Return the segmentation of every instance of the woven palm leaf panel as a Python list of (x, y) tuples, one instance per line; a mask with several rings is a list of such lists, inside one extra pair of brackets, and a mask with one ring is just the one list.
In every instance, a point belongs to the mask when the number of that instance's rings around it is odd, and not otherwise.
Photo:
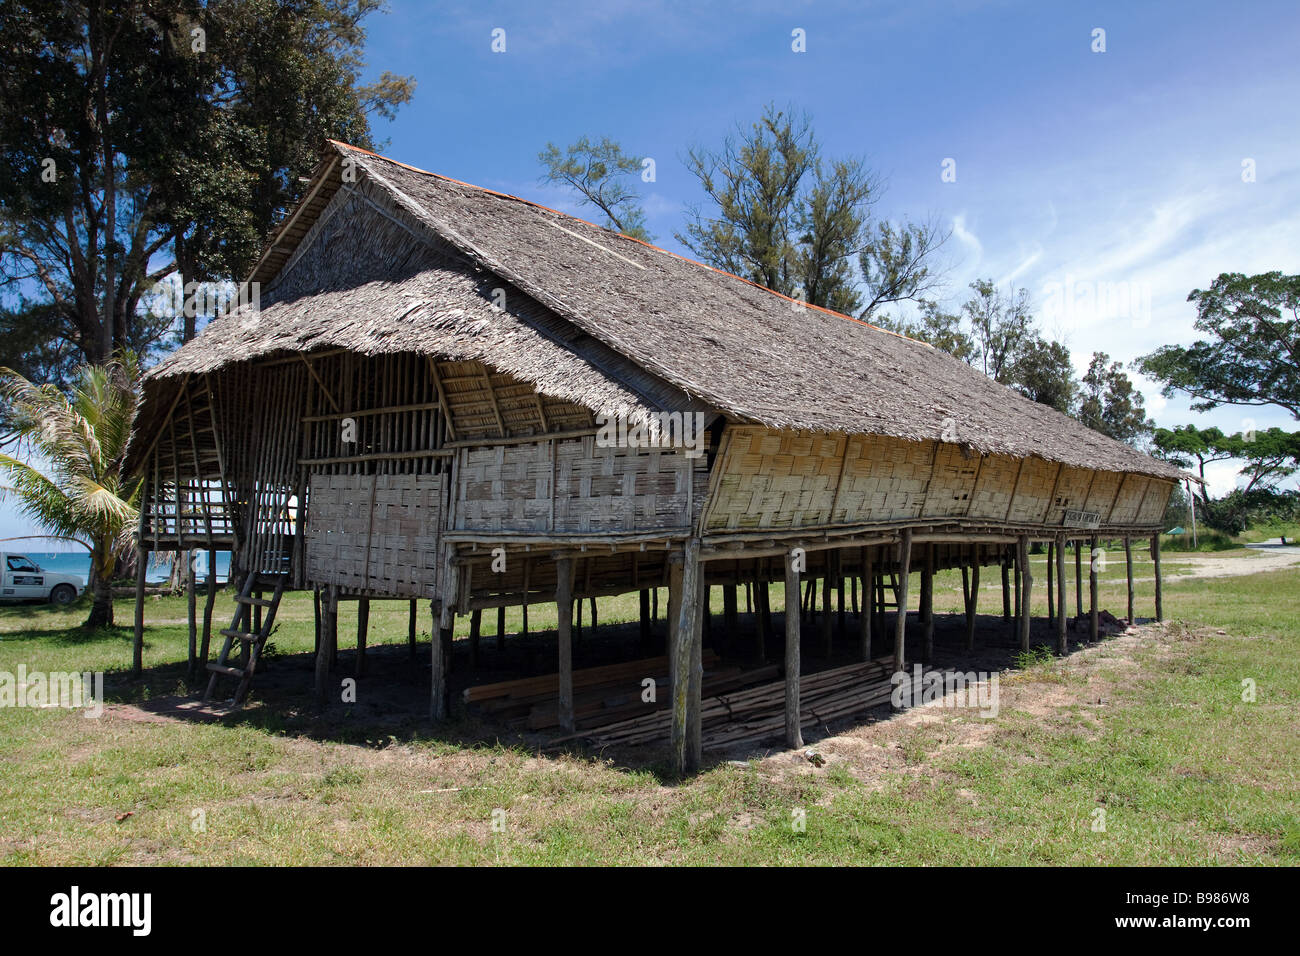
[(399, 597), (425, 597), (433, 595), (437, 582), (438, 552), (444, 481), (443, 475), (380, 475), (316, 475), (310, 480), (310, 512), (306, 536), (306, 578), (310, 585), (339, 587), (350, 591)]
[(456, 530), (503, 532), (630, 532), (687, 530), (702, 507), (707, 493), (708, 474), (706, 456), (691, 457), (682, 449), (600, 447), (593, 436), (461, 449), (457, 470), (459, 487), (455, 518)]

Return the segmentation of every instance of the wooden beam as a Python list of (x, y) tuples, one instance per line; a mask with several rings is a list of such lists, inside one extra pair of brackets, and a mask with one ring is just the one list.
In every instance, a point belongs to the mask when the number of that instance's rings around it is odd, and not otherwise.
[(1154, 563), (1155, 601), (1155, 613), (1157, 622), (1163, 622), (1162, 584), (1161, 565), (1161, 547), (1160, 536), (1158, 532), (1151, 536), (1151, 555)]
[(1022, 535), (1019, 540), (1018, 547), (1019, 560), (1021, 571), (1021, 588), (1022, 594), (1020, 604), (1020, 646), (1022, 651), (1028, 651), (1030, 644), (1032, 576), (1029, 560), (1029, 540), (1027, 535)]
[(800, 589), (799, 574), (792, 556), (787, 554), (785, 560), (785, 660), (784, 668), (785, 704), (785, 738), (787, 746), (793, 748), (802, 747), (800, 720)]
[(871, 660), (872, 629), (874, 581), (874, 572), (872, 564), (872, 549), (864, 547), (860, 551), (860, 574), (862, 585), (862, 600), (860, 605), (859, 628), (859, 658), (865, 662)]
[(1094, 642), (1099, 639), (1099, 611), (1097, 562), (1098, 558), (1098, 538), (1094, 535), (1090, 540), (1090, 569), (1089, 578), (1090, 600), (1090, 621), (1089, 630), (1090, 640)]
[(1134, 601), (1134, 579), (1131, 540), (1125, 536), (1124, 543), (1126, 566), (1127, 588), (1127, 621), (1130, 626), (1135, 623), (1134, 616), (1135, 612)]
[(1067, 653), (1068, 647), (1066, 620), (1066, 594), (1064, 553), (1065, 549), (1065, 535), (1059, 535), (1055, 543), (1055, 560), (1057, 599), (1056, 603), (1057, 615), (1055, 621), (1057, 636), (1057, 649), (1059, 654), (1063, 655)]
[(558, 557), (555, 562), (557, 580), (556, 590), (558, 655), (558, 714), (561, 729), (571, 734), (574, 730), (573, 678), (572, 669), (572, 632), (574, 561), (568, 557)]
[(684, 545), (677, 618), (672, 650), (674, 677), (672, 692), (671, 749), (675, 769), (681, 774), (695, 773), (699, 768), (699, 756), (693, 733), (699, 726), (699, 709), (693, 691), (698, 678), (695, 673), (696, 643), (702, 641), (702, 602), (705, 591), (699, 557), (699, 540), (693, 539)]
[(902, 673), (905, 668), (905, 648), (907, 608), (912, 542), (911, 528), (903, 530), (898, 549), (898, 557), (899, 573), (897, 593), (897, 611), (895, 627), (894, 673)]

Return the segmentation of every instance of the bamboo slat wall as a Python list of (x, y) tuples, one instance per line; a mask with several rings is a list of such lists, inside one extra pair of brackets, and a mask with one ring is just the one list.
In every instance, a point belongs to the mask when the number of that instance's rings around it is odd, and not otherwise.
[(443, 511), (444, 475), (316, 475), (311, 479), (309, 496), (311, 516), (306, 536), (306, 578), (313, 584), (338, 586), (350, 590), (404, 597), (420, 597), (434, 593), (439, 563), (439, 536)]
[(1037, 458), (1020, 459), (967, 452), (952, 444), (904, 441), (874, 436), (832, 436), (778, 431), (756, 426), (729, 426), (703, 521), (705, 534), (905, 521), (931, 517), (972, 519), (1014, 526), (1061, 526), (1067, 511), (1081, 510), (1099, 513), (1102, 526), (1158, 526), (1173, 484), (1161, 479), (1076, 468)]
[(462, 449), (458, 466), (458, 492), (455, 525), (456, 530), (536, 532), (686, 531), (702, 507), (707, 493), (708, 472), (705, 456), (690, 458), (683, 450), (599, 447), (594, 436)]

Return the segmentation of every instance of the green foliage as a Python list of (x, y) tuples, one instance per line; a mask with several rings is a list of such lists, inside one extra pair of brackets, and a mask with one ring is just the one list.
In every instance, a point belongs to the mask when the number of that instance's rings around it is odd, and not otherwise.
[(135, 357), (128, 355), (105, 366), (84, 366), (66, 395), (54, 385), (36, 385), (11, 370), (0, 368), (0, 395), (8, 405), (16, 432), (37, 463), (0, 453), (0, 469), (9, 481), (0, 491), (0, 498), (13, 494), (21, 511), (52, 534), (78, 540), (90, 550), (94, 599), (88, 626), (112, 624), (111, 582), (119, 553), (128, 546), (134, 526), (139, 481), (124, 474), (125, 457), (138, 402), (139, 367)]
[(1125, 371), (1122, 362), (1111, 362), (1107, 353), (1096, 352), (1093, 356), (1088, 369), (1081, 382), (1081, 398), (1076, 417), (1089, 428), (1122, 442), (1138, 445), (1152, 432), (1153, 424), (1145, 412), (1144, 400)]
[(61, 382), (83, 361), (102, 365), (123, 348), (146, 356), (170, 335), (176, 316), (152, 311), (142, 303), (157, 281), (179, 270), (187, 283), (237, 278), (246, 273), (271, 225), (297, 198), (327, 136), (369, 146), (368, 113), (386, 115), (411, 96), (412, 82), (386, 73), (376, 85), (358, 85), (365, 34), (360, 21), (380, 7), (380, 0), (168, 0), (103, 4), (0, 0), (0, 153), (8, 174), (0, 179), (0, 292), (6, 305), (4, 355), (35, 341)]
[(647, 241), (653, 240), (645, 226), (645, 215), (635, 188), (628, 181), (642, 172), (641, 160), (625, 153), (619, 144), (605, 137), (597, 143), (584, 136), (563, 150), (551, 142), (537, 156), (544, 169), (542, 182), (565, 184), (574, 190), (582, 204), (594, 206), (605, 215), (607, 227), (629, 236)]
[(1194, 290), (1187, 299), (1197, 304), (1196, 329), (1209, 335), (1189, 346), (1167, 345), (1141, 359), (1143, 372), (1165, 383), (1164, 395), (1183, 393), (1195, 399), (1191, 407), (1202, 412), (1224, 405), (1280, 406), (1300, 419), (1300, 275), (1288, 276), (1276, 271), (1253, 276), (1236, 273), (1221, 273), (1208, 290)]

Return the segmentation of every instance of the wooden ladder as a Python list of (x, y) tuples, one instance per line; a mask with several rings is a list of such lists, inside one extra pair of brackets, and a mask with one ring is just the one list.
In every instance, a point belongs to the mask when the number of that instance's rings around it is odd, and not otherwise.
[[(220, 632), (225, 638), (216, 662), (207, 663), (211, 676), (202, 701), (206, 704), (211, 700), (220, 676), (235, 677), (239, 681), (232, 701), (233, 707), (241, 706), (245, 699), (266, 641), (272, 631), (278, 607), (288, 578), (287, 574), (269, 574), (261, 572), (252, 572), (247, 575), (240, 593), (236, 598), (236, 609), (230, 627)], [(273, 595), (269, 600), (255, 596), (255, 592), (260, 591), (272, 582), (268, 579), (274, 579)], [(240, 648), (239, 667), (231, 664), (231, 653), (237, 642)], [(260, 627), (254, 624), (254, 608), (266, 611), (260, 615)]]

